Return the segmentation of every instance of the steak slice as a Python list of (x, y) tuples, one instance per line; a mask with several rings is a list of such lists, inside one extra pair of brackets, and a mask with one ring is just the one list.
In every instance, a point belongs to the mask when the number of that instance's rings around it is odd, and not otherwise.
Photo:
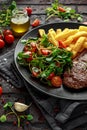
[(63, 84), (67, 87), (69, 88), (78, 89), (87, 88), (87, 50), (85, 51), (79, 56), (73, 60), (73, 65), (70, 71), (65, 71), (63, 80)]

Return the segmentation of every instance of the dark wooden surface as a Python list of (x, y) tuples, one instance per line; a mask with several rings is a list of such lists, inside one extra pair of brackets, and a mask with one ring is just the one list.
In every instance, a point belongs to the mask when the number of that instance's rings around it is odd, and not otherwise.
[[(27, 103), (27, 99), (31, 101), (31, 100), (28, 93), (27, 92), (26, 88), (18, 89), (11, 85), (9, 81), (10, 80), (5, 80), (1, 75), (0, 77), (0, 84), (2, 85), (3, 89), (3, 93), (1, 97), (0, 98), (0, 115), (4, 114), (3, 105), (5, 103), (8, 101), (12, 101), (13, 102), (17, 101), (21, 101), (25, 103)], [(43, 120), (43, 118), (41, 114), (33, 102), (32, 105), (29, 110), (30, 113), (34, 115), (34, 120), (32, 121), (32, 125), (34, 125), (34, 127), (33, 129), (30, 127), (22, 127), (18, 128), (16, 124), (14, 127), (13, 122), (17, 119), (13, 116), (8, 118), (8, 121), (4, 123), (0, 123), (0, 130), (6, 130), (4, 129), (10, 130), (39, 130), (39, 127), (42, 125), (43, 125), (43, 130), (49, 130), (48, 126), (45, 122), (45, 126), (44, 124), (45, 120)], [(45, 23), (46, 16), (45, 11), (46, 8), (50, 6), (53, 1), (54, 0), (16, 0), (18, 8), (19, 7), (24, 7), (28, 6), (32, 8), (33, 10), (33, 12), (30, 18), (30, 23), (32, 23), (32, 22), (35, 18), (39, 18), (41, 22), (41, 24)], [(78, 13), (80, 13), (84, 16), (84, 20), (82, 21), (86, 22), (87, 20), (87, 0), (59, 0), (59, 2), (68, 6), (76, 9)], [(12, 46), (6, 47), (2, 50), (0, 50), (0, 57), (3, 56), (3, 61), (4, 59), (4, 55), (10, 51), (14, 50), (18, 40), (20, 39), (16, 37), (15, 42)], [(10, 4), (11, 0), (1, 0), (0, 2), (0, 6), (2, 6), (3, 2), (7, 5)], [(53, 18), (55, 19), (51, 19), (47, 22), (62, 21), (57, 18)], [(31, 27), (30, 29), (32, 29)], [(78, 129), (80, 130), (80, 128)], [(35, 128), (36, 126), (36, 129)]]

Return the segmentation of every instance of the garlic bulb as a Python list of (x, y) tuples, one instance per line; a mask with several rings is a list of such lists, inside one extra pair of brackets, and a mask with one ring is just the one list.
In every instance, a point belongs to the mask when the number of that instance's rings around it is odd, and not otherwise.
[(15, 102), (14, 105), (15, 110), (19, 112), (23, 112), (29, 108), (30, 106), (31, 105), (27, 105), (19, 102)]

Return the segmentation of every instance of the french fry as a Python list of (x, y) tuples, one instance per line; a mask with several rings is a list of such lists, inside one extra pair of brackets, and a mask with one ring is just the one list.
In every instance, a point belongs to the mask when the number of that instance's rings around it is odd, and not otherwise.
[(55, 38), (56, 34), (56, 33), (54, 29), (52, 28), (50, 29), (49, 29), (48, 33), (52, 33), (52, 34)]
[(59, 34), (55, 36), (55, 38), (57, 41), (62, 39), (63, 40), (64, 40), (70, 36), (70, 35), (74, 35), (77, 31), (77, 29), (71, 29), (68, 31), (62, 32)]
[(72, 42), (76, 40), (80, 37), (83, 36), (87, 37), (87, 32), (83, 31), (81, 31), (77, 32), (77, 33), (73, 35), (68, 37), (66, 41), (64, 41), (64, 44), (67, 45), (71, 44)]
[(44, 29), (40, 29), (38, 30), (39, 32), (40, 37), (41, 37), (45, 34), (45, 30)]
[(48, 35), (48, 41), (56, 46), (58, 46), (58, 42), (56, 41), (54, 36), (52, 32), (49, 32)]
[(79, 37), (79, 38), (73, 48), (73, 52), (74, 51), (77, 53), (80, 51), (85, 41), (85, 37)]
[(86, 48), (87, 50), (87, 42), (84, 42), (84, 46), (83, 44), (84, 48)]
[(86, 31), (87, 33), (87, 26), (80, 26), (79, 29), (79, 31)]
[(57, 29), (56, 31), (56, 35), (57, 35), (63, 31), (61, 29)]

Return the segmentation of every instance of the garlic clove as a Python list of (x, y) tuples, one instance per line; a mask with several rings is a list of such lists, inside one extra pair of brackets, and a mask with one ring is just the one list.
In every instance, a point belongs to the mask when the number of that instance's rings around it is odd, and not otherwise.
[(25, 104), (19, 102), (15, 102), (14, 105), (15, 110), (19, 112), (23, 112), (28, 109), (30, 105), (29, 106)]

